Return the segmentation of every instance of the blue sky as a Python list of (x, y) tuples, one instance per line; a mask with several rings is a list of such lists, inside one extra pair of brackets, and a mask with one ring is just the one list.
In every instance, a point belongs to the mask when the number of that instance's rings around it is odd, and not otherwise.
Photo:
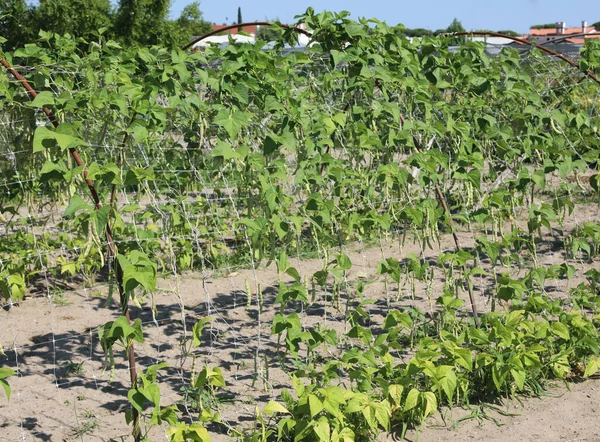
[[(244, 21), (253, 21), (278, 18), (283, 22), (294, 22), (293, 17), (305, 11), (310, 5), (317, 11), (327, 10), (332, 11), (350, 10), (354, 19), (359, 17), (376, 18), (391, 24), (401, 23), (410, 28), (422, 27), (434, 30), (447, 27), (456, 16), (467, 30), (480, 29), (489, 29), (494, 30), (511, 29), (524, 34), (532, 24), (565, 21), (569, 27), (580, 26), (583, 19), (591, 23), (600, 21), (600, 0), (457, 0), (445, 1), (423, 0), (394, 1), (370, 0), (357, 1), (347, 0), (322, 0), (318, 1), (290, 0), (200, 0), (200, 7), (206, 20), (217, 23), (231, 23), (237, 19), (237, 7), (241, 7)], [(171, 14), (172, 18), (178, 17), (183, 7), (194, 0), (173, 0)]]

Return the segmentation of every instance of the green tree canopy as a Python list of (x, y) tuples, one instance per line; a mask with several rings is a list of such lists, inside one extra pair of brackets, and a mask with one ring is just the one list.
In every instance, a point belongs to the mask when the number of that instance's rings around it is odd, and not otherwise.
[(502, 34), (503, 34), (516, 37), (522, 35), (514, 31), (510, 30), (500, 30), (496, 32)]
[(464, 32), (466, 31), (461, 22), (456, 18), (454, 18), (452, 22), (448, 27), (445, 32), (451, 33), (460, 32)]
[(177, 20), (169, 20), (168, 15), (172, 0), (119, 0), (116, 9), (112, 7), (111, 0), (39, 0), (39, 5), (28, 4), (26, 0), (0, 0), (0, 35), (3, 39), (2, 48), (10, 51), (37, 40), (40, 30), (62, 35), (67, 34), (89, 41), (96, 36), (99, 29), (106, 28), (105, 37), (117, 39), (123, 46), (140, 45), (160, 45), (174, 47), (180, 47), (190, 42), (192, 37), (202, 35), (211, 30), (211, 25), (203, 19), (199, 1), (195, 1), (185, 7)]
[(119, 0), (115, 22), (115, 33), (125, 44), (132, 45), (138, 44), (145, 45), (155, 45), (160, 43), (170, 46), (173, 44), (172, 25), (170, 27), (167, 19), (171, 3), (171, 0)]
[(2, 48), (7, 51), (11, 51), (27, 42), (31, 41), (34, 37), (36, 32), (33, 23), (32, 9), (28, 7), (24, 0), (0, 0), (0, 36), (7, 40), (2, 44)]
[(33, 11), (36, 19), (36, 27), (38, 31), (41, 30), (53, 32), (59, 34), (69, 34), (89, 40), (100, 28), (111, 27), (112, 19), (112, 9), (109, 0), (40, 0), (39, 7)]
[(554, 28), (556, 27), (556, 23), (549, 23), (545, 24), (538, 24), (530, 26), (530, 29), (543, 29)]
[[(454, 18), (450, 25), (445, 29), (439, 29), (433, 32), (434, 35), (438, 35), (442, 34), (460, 32), (464, 32), (466, 31), (461, 22), (456, 18)], [(466, 42), (466, 37), (462, 36), (460, 37), (456, 37), (452, 38), (451, 44), (456, 45)]]
[(433, 31), (427, 29), (421, 28), (409, 29), (407, 28), (404, 32), (404, 34), (408, 37), (418, 37), (429, 36), (433, 36)]
[(201, 36), (211, 31), (211, 24), (203, 19), (203, 15), (200, 9), (200, 3), (196, 1), (186, 6), (183, 10), (179, 18), (175, 22), (176, 30), (179, 36), (178, 39), (178, 46), (183, 46), (191, 41), (193, 37)]
[[(277, 40), (282, 37), (283, 31), (276, 26), (259, 26), (256, 31), (256, 36), (255, 34), (256, 39), (268, 42)], [(273, 20), (265, 20), (271, 23), (280, 23), (279, 18)]]

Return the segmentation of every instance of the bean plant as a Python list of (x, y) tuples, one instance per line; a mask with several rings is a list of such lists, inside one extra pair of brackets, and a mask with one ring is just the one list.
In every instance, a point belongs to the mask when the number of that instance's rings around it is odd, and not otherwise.
[[(38, 94), (32, 101), (9, 75), (0, 77), (0, 113), (7, 124), (0, 142), (0, 230), (0, 299), (11, 306), (34, 294), (34, 280), (44, 271), (59, 279), (90, 281), (103, 272), (121, 288), (121, 315), (98, 328), (108, 370), (147, 338), (146, 325), (128, 316), (128, 307), (147, 303), (162, 275), (275, 266), (277, 273), (271, 334), (277, 342), (277, 358), (260, 366), (279, 365), (289, 376), (289, 387), (256, 409), (252, 428), (234, 428), (220, 417), (216, 396), (232, 381), (221, 367), (201, 363), (203, 330), (214, 318), (203, 318), (181, 342), (183, 357), (193, 360), (189, 381), (180, 386), (187, 405), (162, 402), (160, 381), (168, 360), (147, 367), (136, 375), (127, 396), (131, 407), (125, 417), (136, 440), (148, 439), (153, 427), (164, 427), (170, 441), (209, 441), (208, 423), (223, 425), (234, 439), (249, 441), (365, 441), (393, 428), (417, 428), (443, 406), (469, 405), (483, 399), (542, 393), (548, 381), (589, 377), (600, 370), (599, 275), (591, 265), (579, 284), (559, 299), (545, 290), (549, 280), (571, 280), (576, 274), (575, 263), (597, 264), (600, 246), (599, 220), (582, 222), (566, 233), (563, 222), (581, 205), (598, 205), (599, 114), (597, 108), (598, 84), (582, 70), (569, 69), (534, 48), (525, 54), (512, 48), (490, 57), (482, 43), (468, 41), (454, 48), (450, 37), (425, 37), (410, 41), (400, 35), (403, 28), (372, 19), (350, 20), (348, 12), (317, 14), (311, 7), (296, 18), (313, 34), (305, 51), (284, 50), (293, 39), (293, 29), (285, 27), (275, 47), (260, 41), (188, 52), (157, 47), (124, 49), (99, 35), (82, 54), (80, 40), (42, 32), (39, 42), (0, 56), (18, 69)], [(381, 246), (391, 240), (418, 245), (418, 252), (381, 257), (375, 277), (385, 281), (385, 320), (372, 324), (369, 308), (378, 300), (364, 297), (369, 281), (351, 279), (356, 267), (346, 250), (354, 246)], [(303, 324), (303, 312), (322, 300), (344, 321), (343, 330)], [(262, 313), (265, 305), (262, 288), (245, 281), (246, 310)], [(543, 259), (548, 236), (556, 233), (561, 263), (546, 266)], [(419, 286), (425, 285), (430, 308), (425, 312), (398, 301), (416, 298)], [(9, 398), (12, 369), (0, 367), (0, 383)], [(316, 259), (319, 269), (306, 275), (301, 260)], [(53, 113), (57, 127), (45, 122), (42, 107)], [(99, 203), (90, 198), (87, 181), (93, 182)], [(110, 253), (107, 232), (116, 240), (116, 253)], [(74, 163), (73, 151), (81, 156), (84, 166)], [(452, 236), (450, 249), (441, 245)], [(23, 210), (39, 216), (22, 217)]]

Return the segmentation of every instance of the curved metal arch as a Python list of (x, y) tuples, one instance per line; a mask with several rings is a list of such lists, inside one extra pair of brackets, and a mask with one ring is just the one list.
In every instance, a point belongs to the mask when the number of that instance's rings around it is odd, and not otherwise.
[(246, 22), (238, 24), (230, 25), (220, 29), (212, 31), (200, 37), (199, 37), (183, 47), (182, 50), (186, 50), (192, 47), (197, 43), (207, 38), (220, 33), (226, 31), (237, 28), (247, 26), (278, 26), (284, 28), (291, 29), (296, 32), (304, 35), (308, 37), (312, 37), (312, 33), (306, 30), (292, 26), (284, 24), (280, 24), (269, 22), (264, 21), (262, 22)]
[(569, 64), (579, 70), (580, 72), (600, 85), (600, 81), (594, 74), (589, 71), (583, 71), (577, 63), (561, 54), (546, 47), (521, 38), (499, 33), (490, 31), (474, 31), (470, 32), (459, 32), (445, 35), (464, 36), (474, 35), (485, 36), (489, 36), (506, 38), (525, 45), (531, 46), (558, 58), (559, 59)]

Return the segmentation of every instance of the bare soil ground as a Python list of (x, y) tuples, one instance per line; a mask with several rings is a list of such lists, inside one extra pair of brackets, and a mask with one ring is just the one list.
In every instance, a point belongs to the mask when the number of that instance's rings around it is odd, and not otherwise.
[(498, 410), (484, 409), (490, 418), (481, 420), (474, 418), (462, 421), (459, 420), (472, 414), (472, 410), (456, 409), (443, 411), (427, 421), (425, 427), (407, 434), (407, 440), (414, 441), (482, 440), (501, 442), (524, 441), (550, 441), (595, 442), (600, 441), (600, 423), (596, 416), (600, 408), (600, 379), (594, 378), (581, 383), (570, 383), (567, 389), (563, 384), (558, 384), (547, 390), (548, 395), (541, 398), (525, 398), (520, 401), (514, 400), (507, 404), (497, 404)]
[[(100, 284), (92, 288), (64, 286), (60, 291), (55, 289), (43, 294), (33, 293), (18, 305), (0, 309), (0, 339), (8, 356), (1, 363), (19, 372), (10, 381), (13, 393), (10, 403), (0, 396), (0, 441), (31, 440), (35, 441), (106, 440), (126, 438), (130, 431), (125, 422), (129, 373), (123, 352), (115, 346), (115, 370), (103, 369), (104, 355), (98, 339), (98, 326), (119, 316), (120, 307), (114, 301), (105, 306), (109, 288)], [(180, 389), (189, 383), (193, 362), (191, 357), (184, 357), (181, 348), (182, 339), (198, 318), (210, 316), (215, 319), (206, 330), (195, 363), (196, 371), (205, 364), (222, 368), (227, 384), (220, 399), (219, 409), (225, 421), (238, 428), (252, 427), (256, 405), (262, 407), (268, 400), (278, 399), (280, 391), (290, 385), (287, 374), (293, 367), (280, 365), (276, 338), (270, 336), (271, 320), (279, 309), (274, 304), (278, 283), (275, 265), (254, 270), (232, 270), (217, 274), (189, 273), (160, 280), (157, 293), (131, 309), (132, 317), (142, 319), (146, 341), (135, 348), (138, 370), (165, 360), (169, 365), (160, 376), (162, 404), (184, 403), (185, 394)], [(600, 420), (594, 418), (600, 407), (599, 380), (591, 379), (582, 383), (569, 385), (570, 391), (560, 384), (548, 390), (548, 396), (495, 405), (496, 410), (483, 406), (485, 414), (463, 409), (443, 410), (427, 421), (423, 428), (408, 431), (408, 440), (432, 441), (476, 439), (502, 441), (514, 440), (587, 441), (600, 440)], [(354, 265), (348, 275), (348, 288), (339, 305), (320, 290), (311, 306), (290, 305), (290, 310), (298, 311), (305, 327), (319, 326), (335, 329), (340, 337), (346, 331), (345, 310), (359, 303), (354, 283), (360, 279), (367, 282), (363, 298), (376, 300), (367, 306), (373, 330), (378, 330), (389, 309), (410, 305), (431, 313), (443, 284), (443, 274), (438, 270), (430, 295), (423, 284), (416, 284), (414, 300), (409, 283), (386, 283), (376, 272), (378, 263), (386, 257), (402, 258), (422, 252), (409, 238), (403, 247), (395, 240), (389, 240), (380, 246), (350, 245), (344, 248)], [(588, 267), (600, 265), (571, 260), (578, 273), (570, 280), (554, 280), (544, 289), (552, 296), (564, 296), (583, 279), (583, 273)], [(549, 265), (565, 261), (562, 252), (554, 252), (553, 242), (562, 232), (553, 232), (539, 248), (539, 265)], [(565, 222), (566, 233), (579, 223), (600, 220), (597, 206), (579, 206)], [(475, 290), (479, 312), (489, 311), (489, 280), (482, 278)], [(323, 268), (320, 258), (292, 261), (303, 277)], [(256, 282), (261, 284), (264, 306), (260, 313), (254, 293), (251, 306), (247, 308), (246, 280), (255, 292)], [(453, 245), (450, 235), (444, 235), (439, 250), (426, 250), (425, 255), (435, 261), (440, 251), (452, 251)], [(213, 441), (232, 440), (225, 425), (209, 427)], [(476, 233), (465, 232), (458, 235), (463, 247), (472, 247)], [(150, 433), (151, 440), (167, 440), (164, 430), (158, 429)], [(188, 399), (187, 414), (191, 419), (198, 415)], [(397, 434), (381, 435), (380, 440), (396, 440)], [(470, 308), (466, 302), (463, 314), (469, 314)], [(524, 272), (512, 270), (513, 276)]]

